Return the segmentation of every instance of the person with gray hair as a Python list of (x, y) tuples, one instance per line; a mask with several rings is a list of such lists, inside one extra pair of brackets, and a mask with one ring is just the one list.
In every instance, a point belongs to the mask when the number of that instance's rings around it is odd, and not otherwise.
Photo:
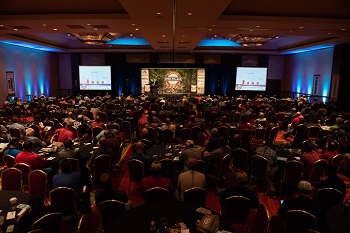
[(202, 157), (201, 150), (198, 149), (194, 147), (194, 141), (190, 140), (187, 140), (186, 143), (186, 149), (182, 151), (180, 158), (181, 164), (182, 162), (184, 166), (183, 171), (187, 171), (188, 170), (189, 160), (193, 158), (197, 160), (202, 160)]
[(37, 137), (34, 136), (34, 129), (32, 128), (27, 128), (26, 131), (26, 137), (25, 135), (24, 140), (28, 140), (32, 142), (33, 144), (33, 148), (41, 148), (46, 146), (46, 143)]

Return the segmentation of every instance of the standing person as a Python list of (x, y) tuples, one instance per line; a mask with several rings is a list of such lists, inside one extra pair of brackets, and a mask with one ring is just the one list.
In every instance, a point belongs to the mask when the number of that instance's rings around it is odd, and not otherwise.
[(180, 174), (178, 178), (178, 186), (177, 184), (178, 189), (177, 196), (178, 199), (183, 201), (183, 196), (184, 192), (193, 187), (205, 188), (206, 184), (206, 180), (205, 175), (201, 173), (196, 171), (197, 166), (198, 162), (196, 158), (189, 158), (188, 161), (188, 170)]

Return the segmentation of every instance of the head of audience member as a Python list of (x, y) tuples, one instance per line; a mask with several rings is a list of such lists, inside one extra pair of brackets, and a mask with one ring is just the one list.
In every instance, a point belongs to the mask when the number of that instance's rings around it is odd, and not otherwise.
[(73, 149), (73, 145), (74, 145), (72, 140), (69, 139), (65, 139), (64, 143), (63, 143), (65, 148), (68, 150), (69, 150)]
[(14, 148), (18, 148), (19, 146), (19, 138), (15, 137), (12, 137), (8, 145), (8, 147)]
[(171, 124), (171, 119), (170, 118), (166, 118), (165, 121), (166, 124), (169, 125)]
[(232, 138), (232, 144), (235, 145), (240, 145), (242, 143), (242, 139), (240, 135), (239, 134), (235, 134)]
[(31, 151), (33, 147), (33, 143), (29, 140), (25, 140), (23, 144), (23, 150), (30, 151)]
[(218, 139), (218, 143), (219, 147), (225, 147), (228, 143), (228, 141), (224, 138), (226, 137), (220, 136)]
[(136, 142), (135, 147), (135, 151), (138, 155), (139, 154), (143, 153), (144, 148), (144, 144), (143, 143), (139, 141), (140, 142)]
[(37, 212), (42, 210), (41, 209), (44, 207), (44, 201), (40, 194), (36, 193), (32, 193), (34, 194), (30, 194), (28, 199), (28, 203), (31, 208), (31, 211)]
[(71, 112), (68, 112), (67, 117), (73, 119), (74, 119), (74, 115), (73, 112), (69, 111)]
[(339, 117), (337, 117), (336, 120), (336, 125), (341, 125), (343, 122), (343, 118)]
[(103, 173), (100, 177), (99, 181), (99, 185), (101, 189), (106, 190), (111, 189), (112, 187), (112, 181), (111, 176), (107, 173)]
[(239, 186), (243, 186), (247, 184), (248, 182), (248, 176), (246, 172), (240, 171), (242, 172), (237, 172), (235, 175), (236, 182), (237, 182)]
[(338, 144), (333, 140), (331, 140), (327, 142), (327, 151), (332, 152), (337, 151), (338, 149)]
[(35, 115), (34, 118), (34, 122), (37, 123), (41, 122), (41, 119), (39, 115)]
[(107, 141), (105, 137), (101, 137), (99, 140), (99, 147), (100, 149), (104, 149), (107, 148)]
[(187, 149), (188, 148), (194, 147), (194, 141), (192, 140), (187, 140), (185, 144)]
[(308, 181), (302, 180), (304, 181), (300, 181), (298, 185), (298, 194), (304, 196), (310, 197), (310, 196), (312, 193), (312, 186)]
[(303, 115), (300, 115), (298, 118), (299, 122), (298, 123), (300, 124), (304, 124), (305, 123), (305, 119)]
[(153, 176), (155, 176), (160, 177), (162, 173), (162, 167), (160, 163), (152, 163), (151, 166), (150, 171)]
[(30, 128), (27, 128), (26, 131), (26, 136), (29, 137), (35, 136), (34, 135), (34, 129)]
[(65, 128), (69, 128), (74, 126), (74, 122), (72, 121), (68, 121), (67, 123), (66, 121), (66, 124)]
[(13, 123), (18, 123), (19, 121), (18, 117), (14, 116), (14, 118), (13, 116), (11, 120), (12, 122)]
[(60, 162), (60, 169), (61, 173), (71, 173), (72, 169), (72, 164), (71, 160), (70, 160), (66, 158), (64, 159)]
[(112, 137), (112, 135), (111, 131), (107, 129), (108, 130), (104, 130), (104, 137), (107, 139), (111, 137)]
[(141, 132), (142, 134), (142, 136), (147, 136), (148, 134), (148, 129), (147, 128), (143, 128)]
[(337, 176), (337, 171), (336, 167), (330, 164), (326, 164), (324, 167), (325, 173), (327, 177), (327, 178), (331, 180), (336, 178)]
[(190, 122), (195, 122), (195, 115), (190, 115)]
[(257, 118), (262, 119), (264, 118), (264, 114), (265, 113), (261, 112), (259, 113), (259, 117)]
[(188, 161), (188, 165), (187, 165), (189, 170), (195, 171), (197, 168), (198, 164), (198, 160), (195, 158), (189, 158)]
[(228, 121), (227, 116), (222, 116), (222, 122), (226, 123)]
[(313, 151), (314, 149), (314, 144), (310, 141), (306, 141), (302, 143), (302, 151), (308, 153)]
[(218, 134), (218, 129), (216, 128), (212, 128), (211, 131), (211, 136), (218, 136), (219, 132)]

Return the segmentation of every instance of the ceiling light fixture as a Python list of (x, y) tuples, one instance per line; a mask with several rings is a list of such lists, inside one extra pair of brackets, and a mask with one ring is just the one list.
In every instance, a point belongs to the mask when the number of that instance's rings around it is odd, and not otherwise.
[(83, 43), (87, 45), (94, 45), (92, 46), (99, 45), (104, 45), (116, 39), (120, 36), (118, 33), (77, 33), (75, 34), (71, 34), (73, 35), (79, 40)]
[(275, 38), (275, 36), (261, 35), (247, 35), (238, 34), (234, 35), (229, 35), (229, 39), (245, 47), (256, 47), (261, 46), (269, 41), (274, 38)]

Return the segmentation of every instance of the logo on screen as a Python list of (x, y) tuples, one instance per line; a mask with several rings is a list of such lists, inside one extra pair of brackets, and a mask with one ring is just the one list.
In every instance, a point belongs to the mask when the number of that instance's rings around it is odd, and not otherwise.
[(181, 83), (182, 79), (181, 75), (177, 72), (173, 71), (171, 71), (167, 73), (164, 79), (165, 80), (167, 85), (179, 85)]

